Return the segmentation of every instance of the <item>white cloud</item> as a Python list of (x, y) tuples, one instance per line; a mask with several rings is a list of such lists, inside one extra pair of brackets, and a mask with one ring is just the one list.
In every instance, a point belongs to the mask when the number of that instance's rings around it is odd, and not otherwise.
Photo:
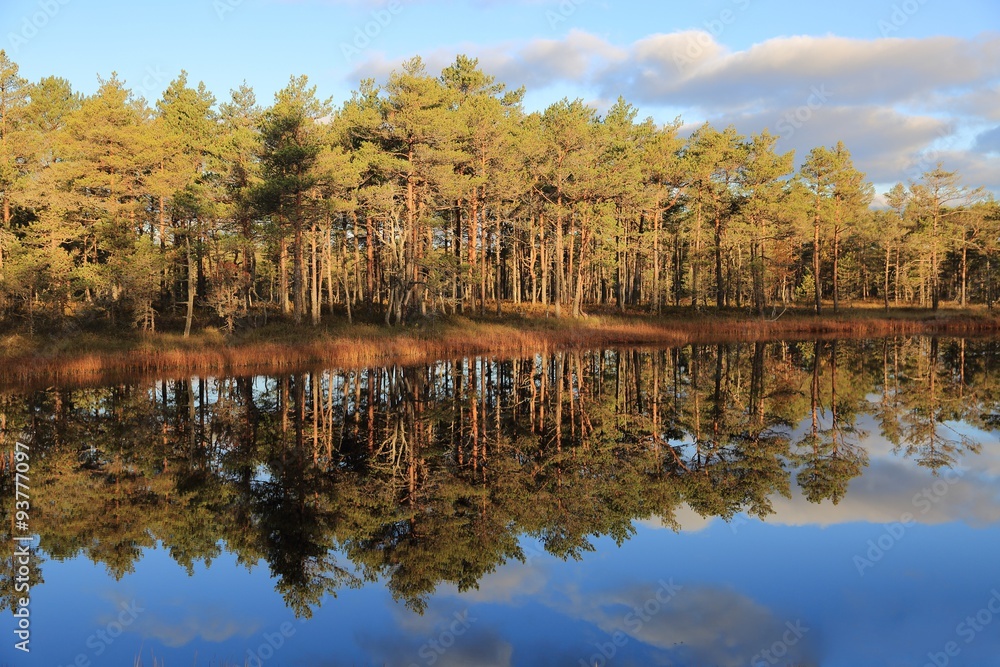
[[(729, 49), (705, 31), (693, 30), (651, 35), (620, 47), (602, 37), (578, 30), (563, 37), (488, 45), (462, 44), (424, 54), (430, 72), (438, 71), (462, 52), (478, 57), (484, 69), (513, 86), (525, 85), (534, 92), (571, 87), (583, 97), (612, 100), (621, 95), (648, 111), (670, 109), (667, 120), (679, 109), (689, 123), (735, 124), (745, 134), (768, 129), (783, 135), (781, 149), (797, 149), (799, 161), (811, 147), (843, 141), (853, 152), (856, 164), (875, 182), (888, 183), (920, 177), (915, 168), (943, 160), (947, 169), (958, 169), (969, 182), (1000, 190), (1000, 157), (986, 153), (993, 135), (984, 135), (978, 153), (972, 136), (995, 123), (1000, 110), (1000, 34), (986, 33), (974, 40), (951, 37), (855, 39), (833, 36), (794, 36), (773, 38), (736, 52)], [(401, 62), (377, 53), (356, 68), (349, 78), (384, 77)], [(933, 147), (936, 153), (929, 159), (924, 154)]]
[[(733, 590), (702, 586), (683, 586), (669, 600), (663, 601), (663, 583), (636, 585), (629, 588), (585, 593), (570, 589), (563, 591), (566, 599), (552, 606), (562, 614), (589, 622), (611, 636), (620, 632), (685, 664), (712, 665), (731, 667), (748, 664), (750, 659), (786, 636), (793, 637), (795, 642), (786, 646), (788, 664), (816, 663), (816, 644), (806, 625), (796, 624), (797, 619), (783, 619), (768, 608)], [(799, 627), (799, 636), (788, 634), (789, 629)]]
[(156, 611), (143, 612), (135, 622), (134, 629), (143, 637), (155, 639), (169, 647), (183, 647), (196, 640), (212, 643), (222, 643), (234, 637), (250, 637), (260, 628), (260, 622), (229, 618), (226, 613), (218, 609), (191, 610), (185, 615), (174, 618), (168, 618)]

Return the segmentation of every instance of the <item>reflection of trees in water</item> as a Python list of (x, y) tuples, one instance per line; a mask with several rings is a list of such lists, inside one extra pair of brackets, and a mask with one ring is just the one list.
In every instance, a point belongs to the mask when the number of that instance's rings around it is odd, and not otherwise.
[(849, 385), (845, 395), (843, 380), (841, 376), (841, 391), (838, 395), (838, 342), (829, 343), (828, 388), (829, 415), (825, 427), (821, 427), (823, 391), (821, 383), (821, 360), (824, 344), (818, 341), (813, 344), (810, 390), (809, 428), (799, 443), (800, 450), (795, 458), (802, 466), (797, 475), (798, 483), (807, 499), (813, 502), (829, 499), (837, 505), (846, 493), (850, 481), (859, 475), (869, 462), (867, 452), (859, 443), (866, 434), (858, 430), (856, 425), (859, 411), (865, 399), (864, 395), (858, 395), (856, 385)]
[(901, 417), (901, 442), (894, 443), (921, 465), (936, 470), (954, 465), (958, 457), (967, 452), (978, 453), (981, 447), (950, 424), (964, 420), (975, 424), (982, 421), (982, 415), (966, 404), (965, 367), (966, 341), (959, 341), (960, 354), (956, 364), (948, 365), (942, 363), (939, 339), (932, 338), (915, 340), (920, 352), (911, 357), (901, 378), (901, 394), (903, 398), (903, 413)]
[[(723, 345), (664, 350), (547, 354), (515, 361), (460, 360), (427, 367), (305, 372), (278, 378), (196, 378), (78, 390), (50, 390), (0, 397), (3, 450), (10, 451), (12, 434), (24, 432), (32, 446), (33, 521), (48, 557), (62, 559), (86, 555), (118, 578), (133, 570), (144, 549), (160, 543), (188, 570), (229, 550), (248, 568), (265, 561), (287, 603), (301, 616), (342, 587), (383, 578), (396, 598), (417, 609), (441, 582), (467, 590), (505, 561), (524, 558), (517, 538), (531, 534), (559, 558), (579, 558), (600, 534), (624, 541), (635, 519), (656, 516), (676, 527), (675, 512), (685, 503), (704, 516), (731, 518), (739, 512), (768, 517), (775, 494), (789, 496), (793, 478), (810, 502), (840, 501), (868, 463), (858, 419), (870, 412), (883, 436), (923, 467), (946, 467), (979, 447), (955, 431), (954, 421), (989, 429), (997, 420), (999, 368), (995, 343), (900, 339), (866, 342)], [(12, 478), (3, 474), (0, 541), (10, 544)], [(12, 553), (7, 545), (0, 568), (9, 605)]]

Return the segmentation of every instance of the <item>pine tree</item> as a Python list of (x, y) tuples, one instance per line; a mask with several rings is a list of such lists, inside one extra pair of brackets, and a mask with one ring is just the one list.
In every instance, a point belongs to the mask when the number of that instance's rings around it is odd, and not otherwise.
[(982, 199), (984, 195), (984, 188), (973, 189), (962, 185), (959, 174), (954, 171), (946, 171), (940, 162), (936, 168), (923, 174), (920, 182), (911, 186), (911, 191), (916, 209), (919, 223), (928, 239), (931, 305), (933, 310), (938, 311), (941, 298), (940, 276), (942, 259), (952, 246), (953, 232), (948, 228), (960, 212), (960, 207), (970, 205)]
[(741, 207), (742, 214), (749, 225), (751, 242), (751, 270), (753, 285), (753, 304), (758, 315), (763, 316), (767, 302), (767, 290), (768, 244), (775, 236), (774, 224), (780, 218), (780, 208), (785, 202), (785, 179), (794, 169), (794, 151), (779, 155), (773, 151), (778, 138), (765, 130), (762, 134), (752, 136), (747, 144), (747, 161), (740, 173), (739, 185), (743, 199)]
[(834, 158), (826, 147), (817, 147), (811, 151), (800, 172), (800, 177), (808, 186), (813, 198), (811, 212), (813, 233), (812, 244), (812, 275), (815, 285), (815, 308), (817, 316), (822, 313), (823, 283), (821, 272), (821, 234), (825, 223), (830, 217), (830, 202), (834, 189), (834, 175), (835, 169)]
[(9, 241), (8, 237), (12, 216), (11, 198), (21, 173), (20, 159), (25, 149), (20, 131), (28, 95), (28, 82), (18, 75), (19, 66), (9, 59), (5, 51), (0, 49), (0, 196), (3, 200), (2, 209), (2, 227), (0, 227), (0, 271), (2, 271), (5, 251), (5, 246)]
[(261, 115), (253, 90), (244, 83), (240, 88), (231, 91), (230, 101), (220, 105), (219, 117), (221, 124), (219, 143), (219, 159), (222, 164), (220, 179), (222, 215), (231, 223), (231, 233), (237, 240), (241, 257), (241, 267), (242, 278), (237, 281), (242, 290), (240, 295), (242, 312), (248, 312), (253, 305), (257, 275), (257, 253), (255, 245), (258, 238), (259, 226), (254, 205), (254, 193), (261, 183), (261, 168), (256, 156)]
[(734, 188), (740, 177), (740, 171), (746, 161), (745, 138), (737, 133), (735, 127), (729, 126), (721, 133), (706, 123), (692, 135), (685, 150), (685, 155), (692, 167), (692, 183), (696, 194), (698, 210), (697, 232), (699, 233), (705, 206), (713, 222), (716, 295), (717, 308), (721, 309), (727, 304), (728, 288), (723, 272), (726, 236), (730, 221), (738, 212), (739, 203)]
[(832, 193), (833, 205), (831, 227), (833, 247), (833, 286), (834, 312), (839, 312), (840, 294), (840, 267), (841, 250), (845, 237), (850, 234), (864, 215), (872, 201), (875, 188), (865, 180), (865, 174), (854, 168), (850, 153), (842, 142), (838, 142), (831, 153), (833, 164), (832, 185), (833, 189)]
[(165, 261), (168, 241), (168, 226), (175, 246), (182, 246), (183, 272), (186, 289), (185, 337), (190, 336), (200, 279), (204, 275), (203, 264), (205, 227), (213, 198), (207, 176), (214, 168), (214, 156), (218, 151), (218, 120), (214, 110), (215, 100), (202, 82), (194, 89), (188, 85), (187, 73), (182, 71), (179, 77), (171, 82), (158, 102), (153, 149), (157, 154), (157, 162), (150, 177), (151, 190), (156, 199), (158, 218), (155, 241), (159, 244), (161, 256)]
[[(543, 167), (543, 181), (538, 191), (545, 203), (546, 218), (551, 220), (554, 234), (553, 263), (555, 316), (561, 317), (563, 307), (568, 301), (566, 262), (565, 231), (574, 205), (582, 201), (584, 192), (577, 180), (577, 175), (592, 169), (595, 159), (596, 111), (579, 100), (564, 99), (546, 109), (541, 118), (541, 127), (545, 143), (545, 161)], [(620, 281), (620, 293), (625, 290), (623, 277)]]
[[(325, 131), (320, 121), (326, 121), (332, 113), (330, 102), (317, 99), (315, 86), (309, 87), (307, 76), (292, 77), (288, 85), (275, 95), (275, 104), (264, 112), (261, 127), (262, 146), (260, 155), (264, 180), (258, 192), (258, 199), (264, 211), (276, 217), (276, 227), (282, 262), (281, 277), (283, 285), (287, 275), (283, 266), (288, 232), (291, 232), (293, 253), (292, 286), (295, 322), (302, 323), (306, 310), (306, 276), (304, 231), (315, 213), (309, 194), (318, 181), (313, 168), (323, 145)], [(287, 289), (281, 287), (283, 310), (287, 311)]]
[(389, 304), (385, 320), (400, 323), (408, 313), (426, 309), (428, 271), (434, 250), (428, 240), (430, 213), (439, 192), (453, 180), (455, 161), (458, 155), (456, 145), (457, 129), (452, 109), (455, 102), (454, 93), (437, 78), (430, 76), (419, 57), (404, 63), (403, 70), (392, 74), (384, 89), (383, 122), (379, 135), (380, 145), (391, 159), (384, 164), (391, 179), (386, 184), (395, 190), (393, 197), (398, 207), (388, 220), (391, 226), (381, 238), (387, 254)]
[[(455, 169), (457, 180), (452, 182), (452, 192), (445, 183), (442, 192), (449, 201), (453, 199), (468, 203), (466, 236), (468, 268), (456, 281), (455, 298), (464, 302), (469, 292), (475, 292), (475, 281), (479, 278), (479, 302), (484, 309), (486, 300), (487, 218), (493, 217), (493, 255), (495, 275), (493, 285), (498, 315), (501, 308), (501, 283), (502, 225), (505, 211), (511, 210), (503, 204), (515, 195), (518, 182), (512, 151), (515, 124), (520, 120), (523, 89), (509, 91), (479, 68), (478, 61), (459, 54), (454, 64), (442, 71), (441, 81), (454, 97), (455, 127)], [(461, 206), (457, 206), (457, 219), (452, 229), (455, 255), (461, 265), (462, 251)], [(479, 250), (477, 255), (477, 239), (482, 239)]]

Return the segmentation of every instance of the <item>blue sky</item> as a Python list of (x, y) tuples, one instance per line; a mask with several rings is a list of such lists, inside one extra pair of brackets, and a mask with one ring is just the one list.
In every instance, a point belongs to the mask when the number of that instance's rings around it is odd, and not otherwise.
[[(108, 0), (5, 0), (0, 7), (1, 44), (30, 80), (52, 74), (68, 78), (81, 92), (93, 92), (100, 77), (116, 71), (141, 95), (152, 101), (183, 68), (222, 99), (245, 79), (265, 104), (292, 74), (307, 74), (336, 104), (347, 98), (362, 76), (382, 78), (408, 56), (422, 55), (433, 73), (462, 53), (479, 57), (484, 67), (512, 86), (528, 85), (528, 110), (541, 108), (565, 96), (579, 97), (603, 109), (620, 94), (662, 123), (681, 115), (686, 123), (734, 124), (745, 134), (768, 129), (783, 136), (781, 148), (796, 149), (799, 162), (813, 146), (844, 140), (860, 165), (878, 185), (913, 179), (939, 161), (962, 172), (968, 182), (1000, 191), (1000, 6), (995, 1), (883, 0), (795, 3), (778, 0), (714, 0), (702, 3), (567, 0), (175, 0), (171, 2)], [(367, 26), (370, 37), (356, 38)]]

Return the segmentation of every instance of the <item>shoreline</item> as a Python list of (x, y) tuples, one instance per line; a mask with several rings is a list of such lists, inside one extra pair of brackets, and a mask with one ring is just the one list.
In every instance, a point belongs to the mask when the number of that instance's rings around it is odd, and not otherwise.
[(324, 367), (353, 368), (427, 363), (442, 359), (488, 355), (509, 357), (561, 350), (578, 350), (609, 346), (639, 347), (768, 341), (782, 339), (862, 338), (907, 335), (980, 336), (1000, 333), (1000, 313), (950, 310), (931, 313), (927, 311), (855, 309), (819, 317), (799, 311), (771, 321), (739, 313), (704, 313), (695, 319), (690, 312), (656, 317), (647, 315), (599, 315), (580, 320), (550, 318), (538, 315), (474, 318), (455, 317), (408, 327), (388, 327), (360, 324), (313, 328), (285, 323), (270, 324), (260, 329), (227, 336), (209, 328), (186, 339), (172, 333), (124, 336), (114, 341), (97, 332), (52, 339), (14, 335), (0, 336), (0, 387), (90, 383), (124, 377), (170, 376), (200, 373), (254, 375)]

